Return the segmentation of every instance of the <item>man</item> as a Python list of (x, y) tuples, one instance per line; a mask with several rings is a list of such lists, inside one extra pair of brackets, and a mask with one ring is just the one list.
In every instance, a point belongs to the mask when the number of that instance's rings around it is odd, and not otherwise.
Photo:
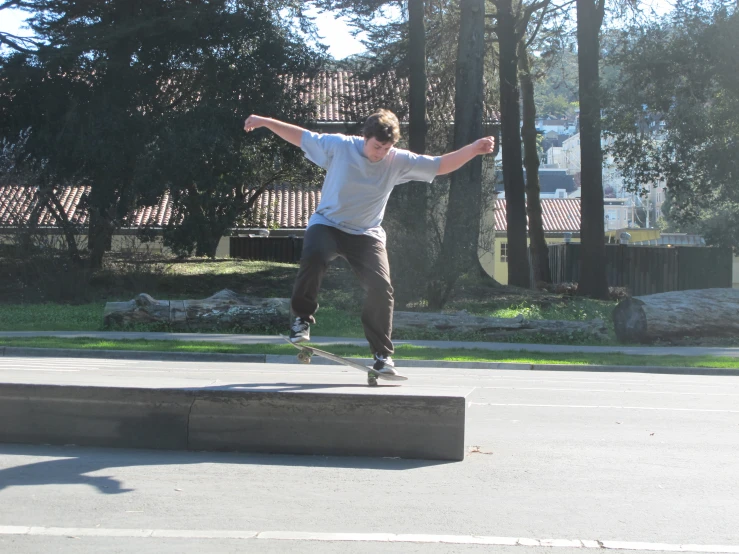
[(244, 127), (246, 133), (263, 126), (286, 141), (301, 148), (309, 160), (326, 170), (321, 200), (310, 220), (304, 238), (302, 257), (291, 300), (291, 308), (296, 318), (290, 330), (290, 340), (295, 343), (310, 340), (310, 325), (318, 308), (317, 298), (321, 283), (330, 261), (340, 256), (348, 261), (367, 293), (362, 314), (362, 324), (374, 358), (374, 369), (386, 374), (396, 374), (392, 357), (394, 347), (391, 338), (394, 297), (385, 245), (386, 237), (381, 224), (389, 196), (396, 185), (410, 181), (432, 181), (435, 176), (453, 172), (478, 155), (492, 153), (494, 148), (494, 137), (484, 137), (456, 151), (435, 157), (420, 155), (393, 147), (400, 137), (400, 127), (397, 117), (389, 110), (381, 110), (367, 118), (362, 137), (337, 134), (318, 134), (288, 123), (256, 115), (247, 117)]

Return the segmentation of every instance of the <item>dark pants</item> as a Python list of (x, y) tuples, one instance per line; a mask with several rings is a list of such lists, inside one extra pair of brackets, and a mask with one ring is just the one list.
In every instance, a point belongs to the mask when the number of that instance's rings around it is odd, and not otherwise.
[(373, 353), (389, 355), (395, 351), (391, 339), (394, 298), (386, 249), (383, 243), (375, 238), (364, 235), (353, 235), (327, 225), (312, 225), (307, 229), (304, 239), (300, 267), (294, 287), (291, 302), (292, 311), (297, 316), (315, 322), (313, 317), (318, 308), (317, 298), (321, 283), (330, 262), (337, 257), (345, 258), (359, 279), (362, 287), (367, 292), (362, 313), (362, 322), (367, 340)]

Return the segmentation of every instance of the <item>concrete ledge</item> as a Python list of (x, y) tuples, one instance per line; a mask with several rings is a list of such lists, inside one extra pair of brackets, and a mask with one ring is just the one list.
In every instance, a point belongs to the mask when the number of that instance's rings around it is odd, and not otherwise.
[(0, 442), (139, 448), (209, 450), (298, 454), (393, 457), (459, 461), (464, 458), (465, 396), (399, 394), (395, 388), (384, 391), (363, 387), (355, 394), (305, 390), (287, 392), (192, 389), (159, 389), (16, 384), (0, 384)]
[(0, 384), (0, 442), (40, 444), (70, 444), (90, 446), (107, 446), (164, 449), (186, 449), (188, 442), (188, 415), (193, 399), (181, 391), (110, 387), (65, 386), (38, 384), (5, 384)]

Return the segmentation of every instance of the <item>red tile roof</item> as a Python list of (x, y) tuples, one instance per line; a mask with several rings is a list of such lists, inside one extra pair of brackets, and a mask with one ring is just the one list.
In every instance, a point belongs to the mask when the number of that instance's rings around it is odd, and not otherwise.
[[(32, 213), (37, 204), (36, 193), (37, 187), (13, 186), (2, 186), (0, 190), (0, 227), (5, 227), (30, 224)], [(59, 200), (72, 224), (85, 224), (87, 220), (87, 213), (78, 208), (82, 196), (89, 192), (90, 187), (66, 187), (59, 190)], [(35, 223), (40, 226), (55, 226), (55, 219), (46, 207), (38, 212)]]
[[(11, 227), (31, 224), (31, 217), (38, 204), (36, 193), (37, 187), (11, 186), (1, 186), (0, 191), (0, 227)], [(144, 207), (135, 210), (127, 217), (123, 227), (128, 228), (136, 228), (148, 225), (159, 227), (166, 225), (171, 215), (172, 209), (168, 193), (156, 205)], [(64, 187), (56, 191), (70, 222), (75, 225), (84, 225), (88, 223), (88, 213), (81, 205), (81, 200), (92, 191), (89, 185), (79, 187)], [(56, 227), (56, 222), (54, 217), (45, 206), (38, 213), (34, 223), (40, 227)]]
[[(303, 189), (289, 185), (277, 185), (264, 192), (256, 201), (253, 220), (250, 224), (255, 227), (274, 228), (305, 228), (310, 217), (314, 212), (321, 198), (321, 191), (317, 189)], [(250, 191), (251, 195), (256, 191)]]
[[(285, 184), (273, 186), (261, 195), (256, 202), (252, 219), (239, 227), (281, 228), (305, 228), (321, 197), (321, 191)], [(34, 187), (7, 186), (0, 188), (0, 228), (28, 224), (36, 203)], [(545, 232), (580, 232), (580, 199), (541, 199)], [(123, 227), (131, 229), (146, 227), (161, 228), (169, 223), (173, 209), (170, 194), (165, 194), (156, 205), (139, 208), (128, 216)], [(89, 193), (91, 187), (67, 187), (59, 191), (60, 199), (72, 223), (82, 225), (87, 224), (87, 213), (79, 206), (83, 195)], [(497, 231), (506, 231), (506, 200), (496, 200), (495, 225)], [(53, 216), (46, 209), (41, 209), (35, 222), (41, 227), (55, 227)]]
[[(403, 112), (407, 112), (408, 78), (397, 78), (393, 72), (364, 81), (350, 71), (326, 71), (317, 73), (313, 78), (297, 76), (288, 76), (285, 83), (289, 86), (301, 86), (306, 89), (300, 96), (303, 103), (314, 102), (317, 110), (315, 117), (316, 123), (352, 123), (362, 120), (380, 108), (397, 104)], [(430, 118), (434, 113), (445, 120), (450, 120), (454, 110), (452, 103), (447, 106), (439, 105), (429, 110)], [(430, 81), (428, 85), (428, 100), (444, 102), (444, 95), (433, 94), (434, 89), (439, 87), (438, 83)], [(485, 106), (486, 117), (489, 122), (497, 122), (499, 118), (497, 107)], [(401, 120), (406, 119), (401, 112)]]

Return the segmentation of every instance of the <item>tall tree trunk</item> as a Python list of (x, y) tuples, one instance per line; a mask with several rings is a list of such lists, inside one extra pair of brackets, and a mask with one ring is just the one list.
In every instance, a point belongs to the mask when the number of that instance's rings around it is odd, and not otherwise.
[(529, 55), (526, 49), (525, 40), (520, 40), (519, 45), (519, 52), (520, 80), (522, 96), (523, 116), (522, 134), (524, 150), (524, 158), (523, 162), (526, 169), (526, 194), (529, 236), (534, 279), (534, 285), (540, 282), (551, 283), (551, 278), (549, 264), (548, 249), (544, 234), (540, 196), (539, 171), (539, 159), (536, 142), (537, 134), (535, 123), (536, 111), (534, 96), (534, 81), (531, 72)]
[(111, 223), (109, 219), (101, 215), (98, 209), (90, 207), (89, 214), (88, 242), (89, 258), (89, 264), (92, 269), (101, 269), (103, 264), (103, 258), (105, 253), (111, 249), (113, 231)]
[[(429, 244), (427, 226), (428, 200), (428, 183), (411, 182), (397, 188), (391, 197), (387, 210), (388, 218), (395, 227), (390, 239), (389, 252), (392, 266), (396, 300), (402, 303), (408, 300), (422, 295), (427, 281), (429, 262)], [(409, 117), (408, 146), (410, 151), (424, 155), (426, 148), (426, 98), (427, 86), (426, 63), (425, 11), (424, 0), (408, 0), (409, 37), (408, 55), (409, 73)]]
[[(482, 197), (482, 158), (478, 156), (452, 174), (443, 240), (435, 274), (436, 280), (429, 287), (429, 308), (440, 309), (446, 302), (459, 276), (478, 265), (477, 250), (480, 221), (480, 208)], [(482, 137), (483, 101), (484, 93), (483, 80), (485, 43), (484, 38), (485, 0), (465, 0), (461, 5), (459, 41), (455, 83), (454, 149), (458, 149)]]
[(603, 20), (604, 10), (604, 0), (577, 0), (577, 27), (579, 82), (581, 166), (581, 237), (582, 249), (580, 275), (578, 294), (603, 299), (608, 298), (608, 288), (605, 269), (605, 241), (602, 172), (601, 126), (601, 104), (599, 78), (599, 59), (600, 55), (599, 32)]
[[(408, 0), (409, 34), (409, 50), (408, 61), (410, 69), (409, 82), (409, 148), (413, 153), (424, 154), (426, 146), (426, 98), (427, 88), (425, 27), (424, 16), (424, 0)], [(421, 198), (424, 204), (426, 200), (425, 193), (428, 188), (424, 185), (412, 185), (411, 190), (416, 189), (424, 192)]]
[(508, 284), (521, 287), (530, 287), (530, 281), (527, 245), (527, 231), (525, 189), (522, 160), (518, 78), (516, 19), (513, 12), (512, 0), (498, 0), (496, 4), (497, 8), (497, 32), (499, 43), (499, 59), (501, 118), (501, 140), (503, 173), (506, 204), (508, 268)]

